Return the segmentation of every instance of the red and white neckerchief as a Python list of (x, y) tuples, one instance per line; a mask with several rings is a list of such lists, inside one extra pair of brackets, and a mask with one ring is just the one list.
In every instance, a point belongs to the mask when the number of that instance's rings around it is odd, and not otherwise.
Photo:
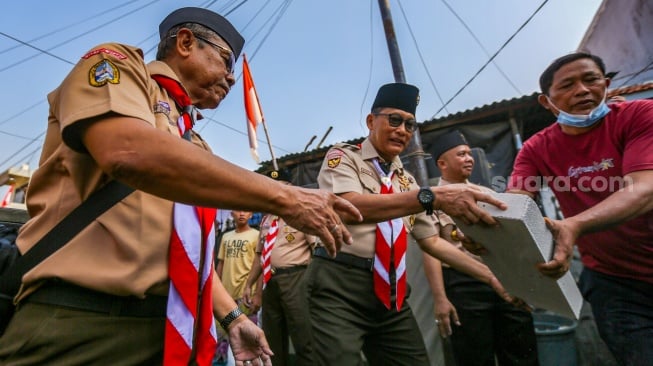
[[(404, 300), (406, 292), (406, 262), (407, 234), (402, 218), (396, 218), (386, 221), (377, 223), (376, 234), (374, 268), (374, 290), (377, 297), (385, 306), (387, 309), (391, 309), (391, 298), (392, 286), (394, 285), (396, 289), (396, 307), (397, 311), (401, 310)], [(387, 174), (381, 169), (378, 159), (374, 159), (373, 163), (381, 179), (381, 194), (389, 194), (393, 193), (393, 188), (391, 183), (394, 172)], [(395, 272), (395, 284), (390, 284), (390, 277), (391, 263), (393, 264)]]
[(168, 94), (175, 102), (182, 112), (177, 122), (177, 125), (180, 136), (190, 141), (190, 131), (197, 120), (202, 118), (201, 114), (199, 114), (196, 107), (192, 105), (190, 98), (179, 82), (166, 76), (165, 75), (150, 75), (160, 86), (166, 90)]
[[(217, 209), (197, 207), (175, 202), (173, 206), (173, 228), (170, 240), (168, 269), (170, 281), (164, 344), (164, 366), (188, 365), (193, 356), (198, 366), (210, 366), (218, 343), (212, 303), (213, 255), (215, 240), (214, 225)], [(152, 75), (153, 79), (164, 89), (182, 111), (178, 121), (179, 133), (185, 139), (190, 140), (190, 131), (196, 119), (195, 107), (191, 105), (190, 98), (178, 82), (162, 75)]]
[(164, 366), (188, 365), (194, 349), (196, 364), (200, 366), (210, 366), (217, 346), (217, 336), (212, 303), (213, 253), (215, 242), (214, 222), (217, 210), (174, 203), (173, 216), (174, 224), (170, 242), (169, 265), (170, 286), (167, 310), (164, 351)]
[(271, 278), (272, 274), (271, 261), (271, 254), (275, 244), (278, 232), (278, 224), (279, 218), (275, 217), (272, 222), (268, 231), (266, 235), (261, 256), (263, 275), (263, 286), (264, 288)]

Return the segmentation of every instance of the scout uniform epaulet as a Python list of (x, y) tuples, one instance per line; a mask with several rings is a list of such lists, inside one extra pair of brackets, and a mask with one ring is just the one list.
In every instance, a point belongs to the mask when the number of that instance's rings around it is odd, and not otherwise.
[(354, 145), (346, 143), (337, 143), (339, 144), (335, 144), (332, 148), (336, 149), (356, 151), (361, 149), (361, 145), (359, 144)]

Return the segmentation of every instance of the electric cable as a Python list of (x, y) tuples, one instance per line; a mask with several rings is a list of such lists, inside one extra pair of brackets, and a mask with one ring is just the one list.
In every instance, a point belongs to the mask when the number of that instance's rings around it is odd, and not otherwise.
[(532, 19), (543, 7), (549, 0), (544, 0), (540, 5), (526, 20), (504, 43), (480, 69), (473, 75), (471, 79), (460, 88), (436, 113), (431, 117), (432, 119), (450, 103), (454, 99), (483, 71), (487, 66), (512, 40)]
[[(49, 48), (45, 51), (39, 49), (34, 46), (28, 44), (21, 41), (19, 41), (30, 47), (36, 49), (40, 51), (40, 53), (35, 54), (17, 61), (7, 66), (0, 68), (0, 72), (2, 72), (21, 64), (27, 61), (36, 57), (40, 56), (41, 53), (44, 53), (56, 58), (64, 61), (73, 65), (74, 63), (49, 53), (48, 51), (52, 50), (68, 43), (80, 37), (114, 22), (128, 15), (134, 14), (136, 11), (141, 10), (148, 6), (149, 6), (158, 1), (159, 0), (153, 0), (148, 3), (136, 9), (122, 15), (107, 22), (101, 24), (84, 33), (75, 36), (57, 44)], [(0, 32), (0, 34), (18, 41), (16, 38), (7, 35), (7, 34)]]
[[(26, 42), (18, 39), (2, 32), (0, 34), (15, 41), (20, 43), (22, 45), (27, 46), (47, 55), (51, 56), (71, 65), (75, 64), (68, 60), (62, 58), (47, 51), (60, 46), (74, 39), (72, 38), (65, 42), (54, 46), (46, 50), (41, 49)], [(19, 116), (45, 102), (47, 100), (42, 100), (0, 122), (1, 125)], [(36, 140), (24, 136), (0, 130), (0, 134), (22, 139), (30, 140), (30, 144)], [(247, 134), (227, 125), (209, 118), (212, 121), (218, 124), (236, 131), (241, 134), (245, 135)], [(273, 26), (274, 27), (287, 8), (291, 1), (285, 0), (286, 7), (277, 19)], [(226, 13), (230, 13), (234, 10), (243, 5), (247, 0), (243, 0), (233, 8)], [(22, 147), (10, 156), (12, 157), (18, 154), (30, 145), (29, 144)], [(89, 32), (99, 29), (99, 28), (112, 22), (112, 20), (88, 31)], [(290, 153), (289, 151), (273, 144), (275, 148), (285, 152)], [(150, 2), (139, 8), (136, 10), (139, 10), (157, 1), (156, 0)], [(214, 4), (216, 0), (207, 2), (209, 3), (204, 6), (208, 7)], [(149, 39), (158, 34), (157, 32), (145, 40)], [(0, 69), (0, 72), (6, 70), (4, 69)], [(45, 132), (44, 132), (38, 136), (42, 136)], [(263, 43), (265, 39), (260, 42)], [(266, 144), (268, 142), (262, 141)], [(133, 1), (124, 4), (126, 4), (133, 2)], [(269, 34), (272, 29), (267, 33)], [(8, 66), (12, 67), (13, 65)]]
[[(7, 157), (6, 158), (6, 159), (0, 162), (0, 167), (2, 166), (10, 160), (15, 156), (26, 149), (29, 146), (40, 139), (43, 135), (44, 136), (46, 131), (42, 131), (39, 135), (35, 137), (22, 147), (12, 154)], [(42, 147), (38, 145), (37, 150), (41, 148)]]
[[(487, 50), (479, 39), (471, 29), (466, 23), (447, 2), (446, 0), (441, 0), (450, 11), (460, 22), (484, 52), (488, 58), (490, 55), (488, 50)], [(493, 64), (499, 72), (504, 78), (513, 88), (520, 96), (524, 94), (499, 66), (493, 59), (492, 61)]]
[[(142, 0), (131, 0), (124, 3), (91, 15), (84, 18), (84, 20), (77, 22), (52, 30), (45, 34), (38, 36), (27, 41), (26, 42), (30, 44), (58, 33), (78, 25), (80, 25), (93, 20), (97, 17), (110, 12), (114, 11), (130, 4)], [(7, 48), (3, 50), (0, 50), (0, 55), (17, 48), (21, 47), (22, 44), (18, 44)]]
[[(249, 57), (249, 61), (253, 60), (258, 51), (263, 45), (266, 40), (270, 35), (291, 4), (293, 0), (284, 0), (282, 4), (276, 9), (264, 24), (256, 33), (257, 34), (262, 31), (263, 27), (267, 24), (276, 16), (272, 24), (268, 29), (262, 40), (261, 40), (256, 48)], [(224, 123), (217, 121), (213, 117), (218, 111), (216, 108), (208, 119), (213, 122), (230, 129), (245, 136), (248, 136), (248, 134)], [(277, 149), (287, 153), (292, 153), (273, 144), (271, 146)], [(269, 146), (271, 145), (266, 140), (256, 139), (265, 145)], [(236, 80), (240, 80), (242, 77), (242, 70)], [(200, 131), (205, 127), (207, 126), (205, 124)]]
[(443, 105), (446, 111), (446, 106), (444, 105), (444, 101), (429, 71), (416, 39), (406, 15), (400, 0), (397, 0), (404, 19), (418, 54), (420, 60), (423, 66), (431, 84), (435, 91), (438, 98)]
[(365, 128), (362, 124), (363, 116), (363, 112), (367, 96), (368, 96), (371, 87), (372, 71), (374, 63), (374, 54), (373, 50), (374, 42), (374, 33), (373, 29), (374, 23), (373, 10), (373, 4), (372, 0), (370, 0), (370, 13), (369, 11), (370, 19), (370, 60), (368, 78), (367, 83), (361, 103), (360, 107), (359, 116), (359, 124), (361, 128)]
[(621, 83), (621, 86), (625, 86), (628, 85), (628, 81), (629, 82), (638, 76), (645, 71), (651, 70), (653, 65), (653, 61), (652, 60), (648, 65), (644, 66), (641, 70), (638, 71), (630, 74), (624, 75), (622, 77), (613, 79), (613, 80), (617, 80), (630, 76), (627, 80)]

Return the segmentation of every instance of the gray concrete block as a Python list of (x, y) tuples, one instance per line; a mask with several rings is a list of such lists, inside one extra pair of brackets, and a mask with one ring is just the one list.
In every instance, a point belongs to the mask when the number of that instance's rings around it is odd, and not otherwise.
[(578, 319), (583, 300), (579, 290), (570, 271), (557, 280), (544, 276), (536, 269), (535, 265), (549, 260), (552, 256), (554, 247), (552, 235), (546, 226), (542, 215), (536, 203), (526, 195), (502, 193), (495, 193), (496, 197), (508, 205), (508, 209), (504, 211), (480, 201), (478, 205), (486, 210), (501, 223), (497, 228), (481, 224), (467, 225), (459, 219), (453, 219), (463, 233), (487, 248), (488, 253), (482, 256), (483, 260), (512, 295), (521, 298), (534, 307), (548, 310), (573, 319)]

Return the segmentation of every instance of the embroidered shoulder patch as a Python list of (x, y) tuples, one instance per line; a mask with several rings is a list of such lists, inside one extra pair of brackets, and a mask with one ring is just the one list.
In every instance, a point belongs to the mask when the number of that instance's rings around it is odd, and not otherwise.
[(159, 100), (154, 106), (153, 109), (155, 113), (163, 113), (167, 115), (169, 115), (169, 114), (171, 110), (169, 103), (162, 101)]
[(127, 59), (127, 56), (126, 56), (121, 53), (117, 51), (105, 48), (99, 48), (90, 51), (81, 58), (86, 59), (87, 59), (95, 55), (102, 53), (110, 55), (117, 58), (118, 59), (122, 60)]
[(114, 84), (118, 84), (120, 80), (120, 72), (114, 64), (108, 60), (102, 60), (94, 65), (89, 71), (89, 83), (93, 86), (98, 87), (106, 85), (108, 83)]
[(176, 127), (176, 123), (172, 122), (170, 116), (170, 109), (169, 105), (165, 102), (159, 101), (157, 104), (153, 105), (153, 113), (158, 114), (163, 114), (166, 118), (168, 122), (168, 124)]
[(332, 149), (334, 150), (329, 151), (327, 155), (327, 164), (329, 168), (335, 168), (340, 164), (342, 155), (344, 154), (342, 150), (336, 149)]

